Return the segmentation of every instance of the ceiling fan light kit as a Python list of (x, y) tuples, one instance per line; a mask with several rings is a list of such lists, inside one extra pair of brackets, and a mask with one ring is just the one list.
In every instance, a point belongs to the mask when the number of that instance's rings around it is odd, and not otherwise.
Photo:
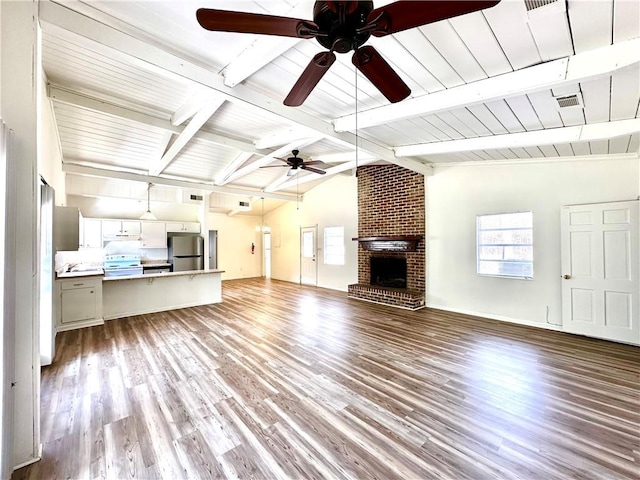
[(335, 53), (346, 53), (353, 50), (352, 63), (392, 104), (409, 97), (411, 90), (381, 55), (371, 46), (362, 46), (372, 36), (380, 37), (491, 7), (501, 0), (464, 0), (398, 1), (374, 10), (373, 1), (323, 1), (317, 0), (313, 9), (313, 21), (269, 15), (202, 8), (197, 10), (196, 15), (199, 24), (207, 30), (216, 31), (273, 35), (307, 39), (314, 38), (329, 51), (318, 53), (307, 66), (283, 102), (288, 106), (299, 106), (303, 103), (335, 61)]

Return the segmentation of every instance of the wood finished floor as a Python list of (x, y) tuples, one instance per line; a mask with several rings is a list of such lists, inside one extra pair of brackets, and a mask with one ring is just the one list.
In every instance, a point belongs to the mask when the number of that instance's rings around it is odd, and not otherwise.
[(409, 312), (348, 299), (344, 293), (258, 279), (224, 282), (222, 304), (114, 320), (100, 326), (58, 334), (56, 361), (42, 372), (42, 424), (43, 460), (14, 473), (13, 479), (94, 478), (180, 478), (493, 479), (599, 479), (640, 478), (640, 348), (432, 310)]

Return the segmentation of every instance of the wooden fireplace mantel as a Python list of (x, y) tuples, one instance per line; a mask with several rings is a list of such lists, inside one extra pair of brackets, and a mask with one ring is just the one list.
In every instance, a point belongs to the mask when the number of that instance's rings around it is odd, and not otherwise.
[(412, 252), (417, 250), (418, 243), (423, 239), (423, 235), (399, 235), (395, 236), (365, 237), (356, 237), (351, 240), (358, 241), (362, 245), (363, 249), (369, 251), (382, 251), (405, 252)]

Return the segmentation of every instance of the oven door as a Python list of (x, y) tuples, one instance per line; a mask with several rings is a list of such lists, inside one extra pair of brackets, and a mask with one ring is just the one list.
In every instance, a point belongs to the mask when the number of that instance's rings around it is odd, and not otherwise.
[(111, 268), (107, 267), (104, 269), (105, 277), (126, 277), (138, 275), (143, 275), (143, 270), (142, 266), (137, 266), (135, 267), (117, 267)]

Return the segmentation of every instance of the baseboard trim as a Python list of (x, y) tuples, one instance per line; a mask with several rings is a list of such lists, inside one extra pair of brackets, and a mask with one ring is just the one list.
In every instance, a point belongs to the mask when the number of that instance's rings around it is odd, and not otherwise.
[(38, 447), (38, 454), (37, 456), (32, 458), (13, 467), (14, 472), (24, 467), (26, 467), (39, 461), (42, 459), (43, 448), (43, 444), (41, 442)]
[(506, 316), (489, 314), (484, 312), (479, 312), (463, 309), (453, 308), (446, 306), (431, 303), (427, 303), (425, 307), (429, 308), (467, 315), (490, 319), (495, 320), (531, 327), (543, 328), (544, 329), (563, 332), (563, 330), (561, 325), (533, 322)]
[(103, 318), (95, 319), (85, 321), (73, 322), (56, 326), (56, 333), (61, 332), (83, 328), (101, 325), (105, 324)]

